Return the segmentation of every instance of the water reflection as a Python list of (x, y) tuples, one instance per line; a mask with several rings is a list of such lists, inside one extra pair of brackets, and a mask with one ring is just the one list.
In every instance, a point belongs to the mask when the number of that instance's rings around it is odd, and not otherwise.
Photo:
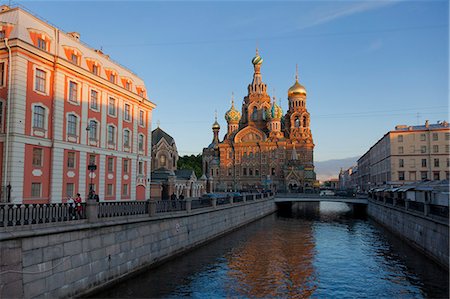
[(444, 298), (448, 296), (448, 273), (437, 266), (394, 236), (366, 218), (356, 214), (344, 204), (330, 203), (320, 204), (320, 210), (319, 205), (310, 207), (307, 214), (301, 207), (294, 207), (291, 212), (267, 217), (165, 264), (134, 277), (96, 296), (112, 298), (137, 297), (142, 298), (177, 298), (181, 297), (200, 298), (305, 298), (309, 297), (322, 298), (363, 297), (367, 298), (416, 297)]

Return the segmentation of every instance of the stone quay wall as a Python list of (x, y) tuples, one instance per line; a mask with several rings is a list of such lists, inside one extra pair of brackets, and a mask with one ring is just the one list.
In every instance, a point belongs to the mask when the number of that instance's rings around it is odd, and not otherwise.
[(405, 240), (411, 245), (442, 266), (448, 269), (449, 265), (449, 226), (448, 219), (438, 219), (409, 210), (405, 210), (391, 205), (387, 205), (373, 200), (369, 200), (368, 205), (368, 215), (377, 222)]
[(152, 216), (145, 215), (111, 218), (94, 222), (84, 220), (79, 223), (42, 224), (25, 227), (15, 227), (10, 230), (0, 230), (0, 298), (63, 298), (83, 295), (105, 286), (134, 272), (154, 265), (253, 221), (277, 211), (273, 196), (268, 198), (188, 211), (175, 212)]

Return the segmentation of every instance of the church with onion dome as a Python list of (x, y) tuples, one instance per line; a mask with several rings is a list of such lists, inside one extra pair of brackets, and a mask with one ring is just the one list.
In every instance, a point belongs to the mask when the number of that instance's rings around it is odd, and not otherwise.
[(246, 191), (270, 189), (282, 192), (312, 192), (317, 190), (318, 186), (314, 170), (313, 157), (314, 144), (310, 127), (310, 115), (306, 107), (307, 92), (304, 86), (299, 83), (297, 70), (294, 83), (287, 92), (288, 110), (284, 115), (282, 108), (276, 103), (275, 97), (271, 98), (267, 92), (267, 86), (262, 80), (261, 69), (263, 61), (257, 50), (256, 55), (252, 60), (254, 70), (253, 79), (247, 88), (248, 94), (244, 97), (240, 111), (236, 108), (233, 95), (230, 108), (225, 114), (225, 119), (227, 123), (227, 130), (223, 140), (219, 139), (220, 126), (216, 119), (212, 127), (213, 139), (210, 145), (203, 149), (203, 170), (208, 183), (207, 192), (236, 191)]

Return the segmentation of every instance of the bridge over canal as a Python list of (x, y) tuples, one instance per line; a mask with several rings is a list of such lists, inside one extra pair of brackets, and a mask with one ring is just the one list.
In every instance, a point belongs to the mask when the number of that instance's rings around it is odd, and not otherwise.
[(299, 202), (338, 202), (342, 203), (351, 204), (368, 205), (368, 199), (361, 197), (352, 197), (330, 196), (320, 196), (317, 194), (292, 193), (277, 193), (275, 196), (275, 203), (281, 203), (292, 202), (290, 203)]

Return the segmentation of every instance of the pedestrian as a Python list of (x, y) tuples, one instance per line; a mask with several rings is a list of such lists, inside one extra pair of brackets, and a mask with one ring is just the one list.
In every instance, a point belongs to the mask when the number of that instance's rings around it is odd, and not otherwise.
[(72, 197), (70, 195), (67, 200), (68, 210), (68, 216), (69, 220), (74, 219), (75, 219), (75, 203)]
[(92, 197), (91, 198), (95, 200), (97, 201), (95, 202), (99, 202), (99, 198), (98, 194), (96, 194), (95, 190), (92, 190), (92, 196), (91, 194)]
[(179, 197), (180, 200), (183, 200), (184, 199), (184, 195), (182, 193)]
[(77, 216), (77, 219), (81, 219), (82, 217), (82, 199), (79, 192), (78, 194), (77, 192), (77, 197), (75, 199), (76, 208), (75, 208)]

